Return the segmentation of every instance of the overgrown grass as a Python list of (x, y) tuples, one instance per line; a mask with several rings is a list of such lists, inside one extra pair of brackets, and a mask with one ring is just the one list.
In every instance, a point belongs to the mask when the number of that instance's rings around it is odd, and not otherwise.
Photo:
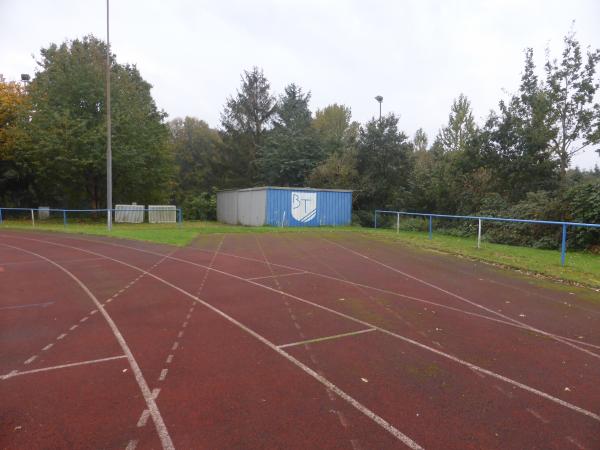
[(600, 256), (588, 252), (578, 251), (568, 251), (566, 257), (566, 264), (563, 268), (560, 264), (560, 252), (556, 250), (548, 250), (482, 242), (481, 249), (477, 248), (475, 235), (471, 238), (459, 237), (434, 233), (433, 238), (429, 240), (428, 233), (415, 231), (401, 231), (397, 234), (394, 230), (364, 229), (362, 232), (377, 238), (395, 241), (420, 249), (427, 249), (477, 259), (529, 272), (538, 273), (552, 278), (579, 283), (595, 287), (600, 287)]
[(256, 227), (233, 226), (212, 222), (185, 222), (181, 225), (123, 224), (115, 224), (112, 231), (108, 232), (104, 223), (87, 224), (73, 223), (65, 227), (59, 222), (39, 222), (34, 229), (29, 221), (6, 221), (1, 225), (0, 229), (8, 229), (54, 231), (98, 235), (141, 240), (180, 246), (186, 245), (199, 235), (219, 233), (316, 233), (340, 231), (358, 233), (375, 238), (398, 242), (419, 249), (425, 249), (477, 259), (529, 272), (537, 273), (553, 278), (600, 288), (600, 256), (585, 252), (568, 251), (567, 256), (567, 263), (565, 267), (560, 266), (560, 252), (553, 250), (546, 250), (482, 242), (482, 249), (477, 249), (475, 237), (467, 238), (433, 233), (433, 239), (429, 241), (427, 232), (411, 231), (401, 231), (397, 233), (392, 230), (355, 227), (339, 227), (303, 228), (299, 227), (281, 228), (268, 226)]

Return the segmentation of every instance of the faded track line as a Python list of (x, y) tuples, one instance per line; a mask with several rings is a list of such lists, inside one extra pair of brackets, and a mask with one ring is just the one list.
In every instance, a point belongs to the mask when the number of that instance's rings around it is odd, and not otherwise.
[[(108, 324), (127, 358), (136, 380), (146, 402), (147, 406), (150, 411), (163, 448), (166, 450), (173, 450), (174, 446), (158, 407), (138, 364), (134, 356), (118, 328), (103, 306), (82, 281), (66, 268), (50, 259), (40, 254), (25, 249), (2, 243), (0, 245), (22, 251), (40, 258), (48, 262), (53, 265), (64, 273), (75, 282), (83, 290), (96, 306)], [(149, 273), (140, 268), (136, 269), (142, 272)], [(104, 255), (96, 255), (101, 257)]]
[[(394, 337), (455, 362), (470, 369), (500, 380), (574, 411), (600, 422), (600, 415), (570, 403), (527, 385), (461, 359), (457, 357), (421, 343), (412, 339), (332, 309), (291, 294), (245, 279), (236, 275), (212, 268), (211, 270), (254, 285), (259, 286), (270, 291), (282, 294), (301, 302), (305, 303), (363, 325), (370, 328), (375, 328), (383, 333)], [(68, 245), (47, 241), (25, 238), (21, 238), (73, 249), (103, 257), (135, 269), (142, 271), (143, 269), (137, 267), (103, 254)], [(204, 268), (208, 268), (198, 263), (170, 256), (169, 259)], [(160, 279), (153, 274), (149, 275), (192, 297), (198, 298), (164, 280)], [(227, 317), (228, 316), (204, 301), (197, 299), (201, 303)], [(284, 351), (279, 349), (261, 336), (259, 340), (268, 342), (279, 352), (293, 358)], [(230, 319), (253, 335), (255, 333), (231, 317)]]
[(51, 371), (54, 370), (79, 366), (92, 364), (119, 359), (127, 358), (127, 355), (119, 355), (121, 356), (116, 356), (98, 359), (79, 362), (47, 367), (25, 371), (13, 371), (7, 374), (0, 376), (0, 380), (4, 380), (18, 376), (26, 375), (41, 372)]
[(374, 331), (377, 331), (376, 328), (369, 328), (367, 329), (334, 335), (317, 338), (301, 341), (289, 343), (287, 344), (279, 345), (278, 348), (286, 348), (301, 345), (326, 341), (362, 334)]

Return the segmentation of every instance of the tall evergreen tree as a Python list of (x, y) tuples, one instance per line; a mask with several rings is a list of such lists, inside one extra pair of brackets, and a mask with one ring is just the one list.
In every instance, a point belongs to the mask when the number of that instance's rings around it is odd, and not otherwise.
[(312, 115), (309, 109), (310, 93), (304, 94), (301, 88), (293, 83), (285, 87), (285, 93), (279, 100), (273, 127), (266, 140), (264, 147), (260, 151), (257, 163), (265, 183), (289, 186), (299, 186), (304, 184), (311, 171), (325, 158), (315, 129), (312, 125)]
[(476, 134), (476, 127), (471, 108), (470, 102), (465, 95), (460, 94), (458, 98), (454, 100), (449, 117), (447, 126), (440, 130), (438, 136), (438, 140), (442, 147), (443, 151), (448, 152), (464, 150), (468, 141)]

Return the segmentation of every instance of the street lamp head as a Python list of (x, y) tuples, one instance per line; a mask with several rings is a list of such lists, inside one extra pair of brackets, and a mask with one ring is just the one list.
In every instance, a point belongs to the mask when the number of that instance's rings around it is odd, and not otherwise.
[(21, 74), (21, 81), (24, 82), (30, 82), (30, 75), (28, 74)]
[(380, 95), (379, 95), (375, 97), (375, 101), (376, 100), (380, 103), (382, 103), (383, 99), (384, 98)]

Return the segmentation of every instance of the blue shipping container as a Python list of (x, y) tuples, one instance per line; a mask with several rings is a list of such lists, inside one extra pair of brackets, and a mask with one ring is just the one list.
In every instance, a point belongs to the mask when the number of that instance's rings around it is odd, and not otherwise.
[(323, 190), (302, 188), (298, 189), (288, 188), (267, 188), (266, 215), (266, 224), (277, 226), (334, 226), (349, 225), (351, 221), (352, 199), (352, 191), (345, 191)]

